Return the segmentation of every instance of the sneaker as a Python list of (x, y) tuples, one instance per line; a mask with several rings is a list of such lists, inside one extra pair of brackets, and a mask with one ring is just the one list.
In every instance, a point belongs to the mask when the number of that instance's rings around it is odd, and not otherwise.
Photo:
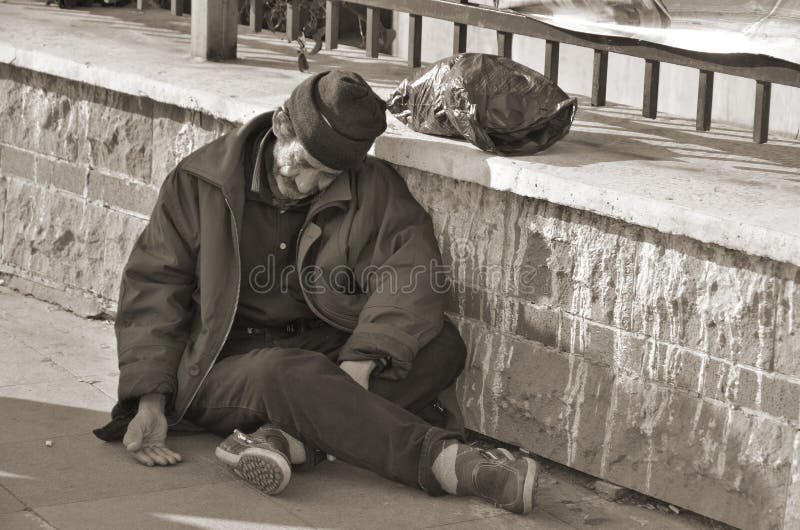
[(269, 425), (265, 425), (251, 434), (246, 434), (236, 430), (221, 443), (215, 450), (216, 457), (225, 464), (232, 468), (236, 474), (265, 493), (272, 495), (278, 494), (285, 489), (291, 479), (291, 467), (289, 457), (288, 443), (281, 430)]
[(458, 480), (458, 489), (467, 494), (483, 498), (497, 506), (514, 513), (525, 514), (533, 510), (539, 474), (538, 464), (532, 459), (527, 457), (515, 457), (510, 451), (500, 448), (487, 451), (479, 448), (470, 447), (465, 452), (460, 451), (455, 460), (455, 469)]

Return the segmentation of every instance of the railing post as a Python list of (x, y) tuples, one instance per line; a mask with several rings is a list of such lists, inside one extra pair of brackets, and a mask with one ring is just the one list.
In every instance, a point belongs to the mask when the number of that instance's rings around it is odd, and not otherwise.
[(300, 10), (299, 6), (295, 6), (293, 0), (291, 0), (286, 2), (286, 17), (285, 21), (286, 27), (286, 37), (288, 42), (293, 42), (300, 37)]
[(700, 70), (699, 73), (698, 94), (696, 120), (696, 130), (701, 131), (706, 131), (710, 130), (713, 97), (714, 71)]
[[(454, 23), (453, 44), (453, 53), (454, 55), (466, 52), (467, 46), (467, 24)], [(460, 0), (460, 3), (464, 4), (468, 3), (469, 0)]]
[(559, 57), (560, 43), (557, 41), (553, 41), (547, 40), (546, 43), (545, 66), (545, 76), (554, 83), (558, 84)]
[(591, 106), (605, 106), (606, 102), (607, 74), (608, 66), (608, 52), (601, 50), (594, 50), (593, 76), (591, 102)]
[(409, 14), (409, 31), (408, 54), (408, 65), (412, 68), (416, 68), (421, 66), (421, 52), (422, 30), (422, 15)]
[(237, 33), (239, 9), (238, 0), (193, 0), (191, 22), (191, 56), (212, 60), (236, 59)]
[(645, 67), (644, 92), (643, 97), (643, 116), (647, 118), (655, 119), (657, 115), (658, 96), (659, 86), (660, 62), (655, 60), (647, 59)]
[(512, 55), (513, 33), (500, 31), (497, 31), (498, 55), (510, 59)]
[[(174, 16), (182, 16), (184, 11), (184, 7), (183, 2), (185, 0), (171, 0), (171, 14)], [(138, 6), (138, 1), (137, 4)]]
[(766, 143), (768, 138), (771, 92), (771, 82), (757, 81), (757, 85), (753, 134), (753, 138), (754, 142), (759, 144)]
[(261, 32), (263, 27), (264, 17), (264, 0), (250, 0), (250, 27), (253, 32)]
[(327, 50), (332, 50), (338, 48), (338, 43), (340, 19), (340, 11), (341, 5), (338, 0), (326, 0), (325, 45)]
[(367, 7), (366, 12), (366, 23), (367, 27), (366, 40), (366, 54), (368, 57), (375, 58), (379, 57), (380, 17), (380, 13), (379, 8)]

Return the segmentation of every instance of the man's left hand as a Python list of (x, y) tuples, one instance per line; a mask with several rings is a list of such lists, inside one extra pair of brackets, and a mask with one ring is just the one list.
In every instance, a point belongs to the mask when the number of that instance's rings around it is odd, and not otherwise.
[(363, 361), (344, 361), (339, 365), (341, 369), (360, 385), (365, 389), (369, 389), (369, 378), (376, 365), (376, 362), (372, 360), (365, 360)]

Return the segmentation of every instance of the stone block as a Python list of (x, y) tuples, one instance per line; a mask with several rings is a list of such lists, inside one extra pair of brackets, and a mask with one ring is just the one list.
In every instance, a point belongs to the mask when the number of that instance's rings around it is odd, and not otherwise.
[(725, 401), (731, 398), (736, 389), (735, 384), (737, 379), (736, 370), (732, 366), (730, 362), (711, 357), (707, 359), (705, 368), (702, 376), (701, 393), (705, 397), (719, 401)]
[(88, 181), (88, 197), (92, 200), (98, 200), (111, 206), (146, 215), (150, 214), (159, 192), (155, 188), (133, 181), (129, 181), (114, 177), (101, 172), (92, 170), (89, 174)]
[(608, 437), (605, 441), (604, 478), (686, 508), (694, 510), (736, 526), (748, 528), (773, 528), (783, 515), (784, 495), (789, 469), (792, 428), (786, 424), (749, 415), (725, 405), (703, 400), (679, 391), (633, 380), (619, 379), (609, 412)]
[(800, 528), (800, 432), (796, 432), (794, 438), (791, 467), (788, 489), (787, 493), (786, 510), (783, 523), (783, 528), (787, 529), (796, 528)]
[(86, 187), (88, 170), (86, 166), (79, 165), (49, 158), (38, 154), (35, 159), (36, 180), (39, 185), (46, 186), (53, 186), (83, 196)]
[(13, 177), (31, 180), (35, 179), (34, 157), (33, 153), (2, 144), (0, 147), (0, 175), (8, 178)]
[(44, 188), (19, 180), (10, 180), (8, 185), (6, 211), (6, 223), (3, 236), (4, 262), (62, 285), (83, 288), (93, 284), (94, 269), (90, 266), (94, 256), (102, 255), (102, 241), (97, 242), (86, 238), (85, 212), (83, 199), (68, 195), (51, 188)]
[(521, 446), (535, 453), (567, 464), (590, 473), (599, 473), (602, 442), (605, 435), (605, 412), (608, 406), (613, 373), (608, 369), (535, 342), (523, 341), (497, 333), (481, 325), (462, 321), (461, 327), (469, 352), (467, 368), (459, 381), (459, 390), (469, 428)]
[(161, 103), (154, 103), (153, 114), (151, 183), (159, 188), (166, 177), (176, 166), (179, 161), (192, 152), (233, 129), (235, 125), (229, 122), (217, 119), (206, 114)]
[(96, 89), (87, 105), (88, 109), (86, 136), (86, 144), (88, 148), (88, 159), (91, 167), (120, 176), (128, 177), (140, 182), (149, 183), (152, 163), (153, 121), (153, 101), (147, 98), (127, 95), (102, 89)]
[(100, 285), (100, 294), (104, 297), (110, 299), (117, 299), (122, 272), (135, 242), (146, 225), (146, 221), (136, 217), (119, 212), (107, 211), (104, 238), (104, 247), (102, 281)]
[(538, 342), (546, 346), (557, 348), (558, 343), (559, 321), (559, 313), (553, 309), (536, 306), (528, 302), (519, 302), (517, 309), (518, 316), (514, 333), (528, 340)]
[(585, 319), (569, 316), (562, 318), (559, 348), (564, 351), (575, 354), (581, 354), (591, 361), (609, 366), (614, 365), (615, 345), (617, 330), (591, 322)]
[(636, 334), (618, 330), (615, 334), (615, 338), (613, 354), (613, 365), (615, 373), (635, 378), (639, 377), (642, 372), (643, 360), (647, 347), (647, 342), (645, 338)]
[(518, 319), (518, 305), (517, 300), (506, 295), (485, 290), (456, 284), (455, 289), (458, 301), (459, 313), (466, 318), (482, 321), (489, 326), (503, 332), (512, 332)]
[(699, 384), (704, 370), (704, 357), (675, 345), (667, 344), (649, 340), (646, 345), (643, 363), (643, 373), (646, 379), (664, 383), (694, 393), (700, 393)]
[(760, 406), (761, 410), (773, 416), (779, 417), (780, 419), (797, 424), (800, 414), (800, 381), (794, 380), (789, 380), (781, 376), (769, 375), (765, 375), (763, 379), (761, 390), (761, 399)]
[(713, 356), (764, 369), (771, 369), (774, 352), (775, 323), (774, 319), (777, 295), (777, 282), (774, 262), (707, 245), (685, 238), (648, 232), (646, 240), (641, 243), (637, 266), (637, 286), (633, 317), (633, 330), (662, 341), (706, 352)]
[(800, 268), (786, 264), (781, 267), (780, 278), (778, 285), (778, 299), (776, 317), (776, 332), (774, 370), (790, 376), (800, 377)]
[(23, 69), (11, 67), (5, 67), (4, 75), (7, 89), (0, 100), (0, 142), (60, 158), (69, 161), (86, 160), (86, 122), (87, 100), (94, 88), (84, 84)]

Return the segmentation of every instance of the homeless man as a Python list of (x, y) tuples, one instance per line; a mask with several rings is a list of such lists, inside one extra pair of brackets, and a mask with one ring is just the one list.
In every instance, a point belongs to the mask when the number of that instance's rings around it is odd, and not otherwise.
[(535, 462), (503, 450), (485, 451), (462, 443), (459, 407), (444, 400), (464, 365), (467, 350), (458, 332), (443, 316), (447, 296), (432, 271), (441, 260), (430, 217), (414, 199), (398, 173), (366, 152), (386, 127), (385, 104), (357, 73), (323, 72), (300, 82), (282, 108), (258, 117), (187, 156), (165, 180), (149, 222), (134, 247), (123, 273), (116, 325), (120, 369), (119, 400), (110, 423), (95, 432), (101, 439), (122, 441), (135, 460), (148, 466), (177, 464), (182, 457), (166, 445), (168, 426), (183, 420), (225, 438), (215, 454), (239, 476), (269, 494), (278, 494), (289, 483), (293, 465), (314, 465), (324, 453), (435, 495), (444, 493), (479, 496), (516, 513), (532, 509), (538, 472)]

